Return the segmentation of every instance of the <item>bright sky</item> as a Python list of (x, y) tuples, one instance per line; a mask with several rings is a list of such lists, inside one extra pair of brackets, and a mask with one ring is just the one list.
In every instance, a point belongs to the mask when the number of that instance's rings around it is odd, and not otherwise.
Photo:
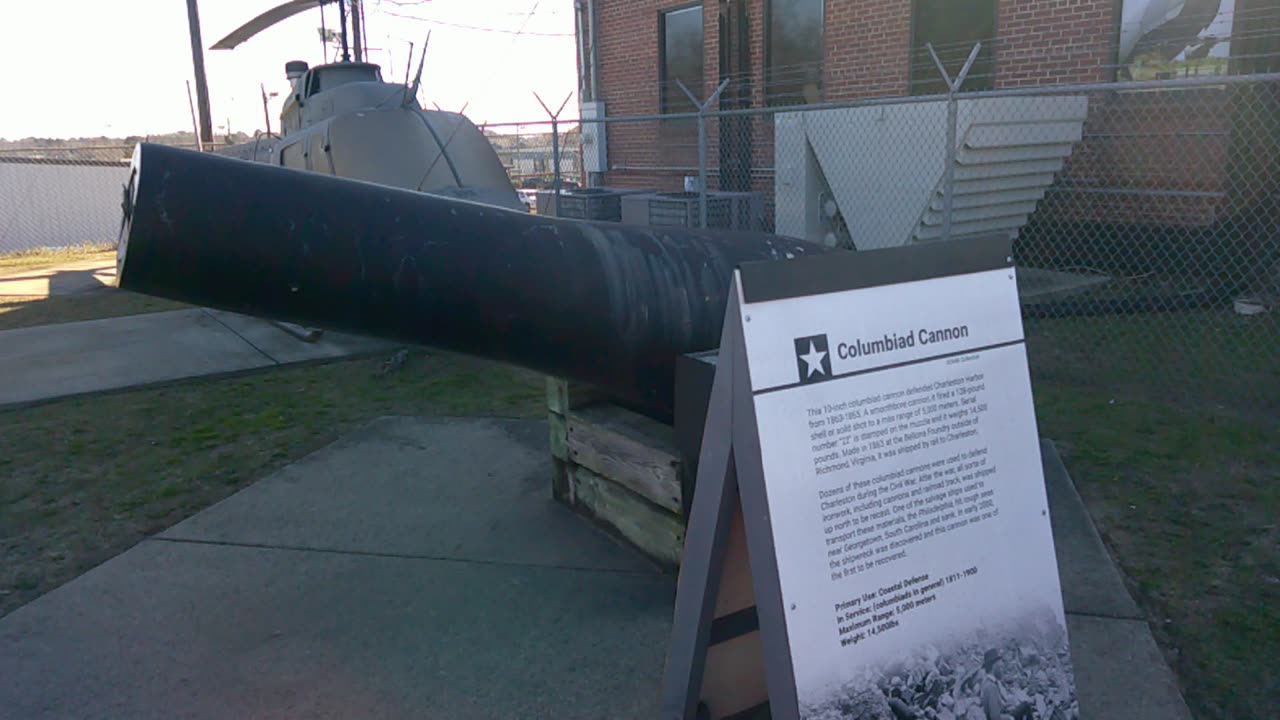
[[(0, 110), (0, 138), (106, 136), (118, 137), (192, 129), (185, 82), (194, 78), (185, 0), (134, 0), (127, 2), (64, 0), (60, 2), (14, 2), (5, 4), (5, 39), (0, 45), (0, 85), (6, 98)], [(419, 97), (428, 108), (433, 102), (454, 111), (469, 103), (465, 113), (476, 123), (535, 120), (547, 117), (531, 93), (536, 91), (553, 110), (577, 87), (572, 0), (364, 0), (371, 61), (382, 65), (385, 80), (403, 81), (411, 41), (417, 58), (429, 29), (431, 34)], [(290, 87), (283, 76), (286, 60), (299, 59), (315, 65), (322, 61), (320, 10), (308, 10), (263, 32), (231, 51), (207, 49), (225, 35), (282, 0), (200, 0), (199, 8), (214, 132), (259, 130), (265, 127), (259, 83), (283, 97)], [(339, 12), (335, 3), (324, 8), (326, 27), (336, 28)], [(270, 99), (271, 125), (278, 131), (280, 97)], [(562, 115), (576, 117), (576, 94)]]

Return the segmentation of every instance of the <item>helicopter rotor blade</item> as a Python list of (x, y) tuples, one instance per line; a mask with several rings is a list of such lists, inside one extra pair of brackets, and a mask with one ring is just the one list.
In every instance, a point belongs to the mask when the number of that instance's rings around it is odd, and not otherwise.
[(299, 13), (331, 3), (336, 0), (290, 0), (262, 13), (235, 30), (213, 45), (210, 49), (232, 49), (268, 28)]

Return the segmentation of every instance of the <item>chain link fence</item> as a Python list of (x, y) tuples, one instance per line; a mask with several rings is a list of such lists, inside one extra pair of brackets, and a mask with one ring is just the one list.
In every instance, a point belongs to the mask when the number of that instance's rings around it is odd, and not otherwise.
[(30, 252), (53, 248), (107, 245), (115, 242), (121, 218), (121, 192), (127, 177), (132, 145), (91, 145), (80, 147), (0, 146), (0, 254)]
[(563, 190), (576, 190), (584, 187), (586, 183), (583, 165), (581, 130), (576, 122), (553, 122), (548, 120), (534, 123), (488, 124), (482, 129), (522, 199), (533, 213), (552, 214), (556, 184)]
[[(1014, 242), (1033, 370), (1039, 378), (1116, 393), (1275, 414), (1280, 396), (1280, 74), (1258, 74), (1135, 81), (903, 97), (785, 107), (747, 108), (721, 100), (717, 111), (487, 125), (483, 130), (531, 212), (661, 226), (712, 227), (777, 233), (855, 251), (1005, 232)], [(133, 145), (0, 147), (0, 253), (114, 243), (120, 220), (119, 202)]]
[(1013, 241), (1033, 372), (1038, 379), (1140, 398), (1274, 415), (1280, 402), (1280, 74), (1261, 74), (1148, 80), (899, 97), (783, 108), (753, 108), (577, 121), (565, 174), (587, 179), (588, 191), (567, 190), (574, 202), (562, 215), (662, 226), (714, 227), (777, 233), (855, 251), (1003, 233)]

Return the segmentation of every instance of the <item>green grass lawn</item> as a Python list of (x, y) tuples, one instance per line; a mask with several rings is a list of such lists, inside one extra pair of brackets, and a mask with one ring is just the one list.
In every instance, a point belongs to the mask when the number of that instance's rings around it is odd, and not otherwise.
[(1198, 718), (1273, 718), (1280, 687), (1280, 519), (1280, 419), (1276, 411), (1280, 390), (1276, 320), (1266, 317), (1243, 318), (1224, 310), (1160, 315), (1034, 321), (1027, 324), (1040, 433), (1059, 442), (1070, 471), (1104, 539), (1126, 576), (1183, 688), (1185, 698)]
[(116, 247), (114, 243), (89, 244), (60, 248), (45, 248), (4, 254), (0, 254), (0, 275), (10, 274), (15, 272), (32, 270), (68, 262), (87, 260), (96, 260), (113, 261), (116, 256)]
[(0, 615), (11, 610), (123, 551), (144, 537), (168, 527), (292, 461), (297, 460), (369, 420), (383, 415), (444, 415), (535, 416), (545, 413), (545, 384), (541, 375), (449, 354), (414, 351), (400, 369), (380, 377), (383, 357), (277, 369), (235, 378), (191, 381), (165, 387), (68, 399), (38, 406), (0, 412), (0, 543), (6, 560), (0, 567)]
[(1112, 399), (1106, 395), (1048, 382), (1035, 386), (1041, 433), (1060, 442), (1070, 471), (1104, 539), (1119, 562), (1160, 643), (1183, 685), (1185, 696), (1199, 718), (1258, 718), (1274, 716), (1280, 679), (1280, 555), (1280, 444), (1276, 443), (1279, 427), (1157, 403)]

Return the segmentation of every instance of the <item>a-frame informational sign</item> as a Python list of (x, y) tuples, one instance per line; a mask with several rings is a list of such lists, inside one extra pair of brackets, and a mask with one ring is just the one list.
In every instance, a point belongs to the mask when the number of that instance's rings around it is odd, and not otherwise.
[(1075, 719), (1078, 712), (1009, 240), (992, 238), (744, 265), (734, 275), (705, 428), (681, 571), (664, 687), (664, 718), (955, 718)]

